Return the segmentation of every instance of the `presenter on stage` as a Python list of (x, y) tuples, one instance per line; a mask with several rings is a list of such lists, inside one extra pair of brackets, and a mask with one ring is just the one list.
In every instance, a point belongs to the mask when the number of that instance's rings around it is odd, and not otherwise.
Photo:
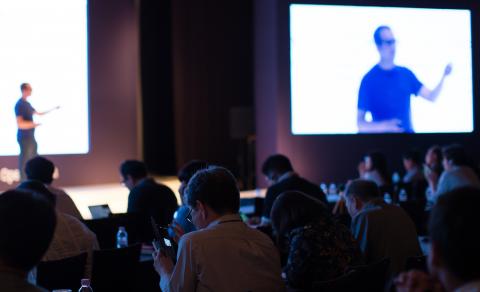
[(20, 176), (22, 182), (26, 177), (24, 167), (27, 161), (37, 155), (37, 143), (34, 136), (35, 128), (41, 124), (34, 122), (33, 115), (44, 115), (60, 107), (56, 107), (48, 111), (42, 112), (37, 112), (27, 100), (31, 96), (32, 90), (31, 84), (23, 83), (21, 86), (22, 97), (18, 101), (15, 106), (15, 113), (18, 127), (17, 140), (20, 146), (19, 165)]
[(411, 108), (410, 99), (411, 95), (420, 96), (432, 102), (435, 102), (441, 91), (446, 76), (450, 75), (452, 68), (450, 64), (446, 66), (440, 81), (436, 87), (431, 91), (420, 82), (412, 71), (404, 67), (398, 66), (394, 63), (396, 43), (393, 33), (390, 27), (386, 26), (379, 26), (374, 33), (374, 40), (381, 59), (363, 78), (360, 87), (358, 101), (358, 105), (357, 126), (360, 133), (369, 133), (396, 132), (413, 133), (414, 131), (411, 119)]

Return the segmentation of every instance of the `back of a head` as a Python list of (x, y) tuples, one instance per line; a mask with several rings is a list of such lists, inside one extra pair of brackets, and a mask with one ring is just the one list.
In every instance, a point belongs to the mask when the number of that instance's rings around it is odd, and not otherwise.
[(125, 179), (128, 175), (135, 179), (141, 179), (147, 177), (148, 173), (147, 174), (147, 169), (145, 163), (137, 160), (127, 160), (122, 163), (120, 167), (120, 172)]
[(439, 145), (433, 145), (426, 151), (428, 152), (432, 152), (437, 158), (440, 163), (443, 158), (442, 149)]
[(480, 225), (480, 218), (478, 215), (478, 206), (480, 206), (480, 190), (473, 188), (460, 188), (447, 193), (439, 197), (437, 203), (434, 207), (430, 216), (429, 229), (431, 240), (438, 248), (439, 254), (447, 269), (458, 278), (466, 282), (480, 279), (480, 270), (477, 265), (480, 261), (480, 233), (476, 231)]
[(411, 149), (403, 154), (403, 159), (405, 160), (409, 160), (413, 161), (416, 165), (421, 165), (422, 163), (422, 157), (420, 152), (415, 149)]
[(235, 177), (226, 168), (215, 166), (211, 166), (197, 172), (196, 172), (189, 182), (186, 189), (187, 203), (192, 207), (196, 206), (196, 202), (199, 201), (207, 205), (216, 213), (220, 215), (231, 213), (238, 213), (240, 202), (240, 195)]
[(376, 169), (380, 171), (387, 171), (387, 161), (385, 156), (382, 152), (376, 151), (374, 151), (369, 153), (368, 152), (367, 156), (370, 157), (372, 164), (373, 169)]
[(292, 230), (299, 227), (305, 226), (320, 220), (327, 220), (330, 218), (328, 210), (324, 203), (301, 192), (295, 191), (288, 191), (281, 194), (275, 201), (272, 207), (271, 214), (272, 226), (279, 237), (286, 236)]
[(276, 154), (268, 157), (265, 161), (262, 166), (262, 173), (265, 175), (269, 175), (269, 173), (273, 171), (277, 173), (281, 173), (282, 174), (290, 171), (294, 171), (290, 161), (286, 156), (280, 154)]
[(11, 190), (0, 195), (0, 261), (9, 267), (21, 270), (27, 272), (37, 265), (47, 250), (53, 237), (56, 221), (54, 208), (40, 196), (34, 193), (15, 190)]
[(182, 182), (188, 182), (195, 173), (200, 170), (208, 168), (208, 163), (204, 161), (200, 160), (192, 160), (186, 164), (179, 170), (178, 175), (178, 179)]
[(370, 158), (372, 166), (372, 170), (376, 170), (382, 177), (386, 182), (390, 182), (390, 177), (388, 173), (387, 160), (385, 156), (382, 152), (378, 151), (373, 151), (366, 155)]
[(348, 183), (345, 190), (345, 196), (354, 196), (363, 202), (367, 202), (373, 199), (381, 197), (379, 189), (375, 182), (367, 180), (361, 179), (356, 179)]
[(49, 191), (45, 185), (40, 181), (34, 180), (27, 180), (18, 185), (17, 188), (19, 190), (36, 193), (44, 197), (44, 199), (54, 206), (56, 205), (56, 197), (53, 193)]
[(450, 161), (455, 165), (460, 166), (464, 165), (468, 165), (468, 158), (464, 149), (461, 145), (456, 144), (452, 144), (452, 145), (445, 146), (442, 150), (443, 157), (448, 161)]
[(54, 164), (49, 160), (40, 156), (38, 156), (31, 159), (26, 163), (25, 168), (25, 172), (28, 179), (33, 180), (37, 180), (42, 182), (46, 184), (51, 184), (53, 180), (53, 176), (55, 169)]

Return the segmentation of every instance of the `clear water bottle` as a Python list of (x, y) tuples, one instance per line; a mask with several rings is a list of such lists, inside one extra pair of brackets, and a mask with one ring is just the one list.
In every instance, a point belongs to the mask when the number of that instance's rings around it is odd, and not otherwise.
[(320, 186), (321, 190), (325, 193), (323, 194), (328, 194), (328, 188), (326, 183), (321, 183)]
[(128, 247), (128, 234), (123, 226), (120, 226), (118, 231), (117, 233), (117, 237), (116, 244), (117, 248), (121, 248)]
[(80, 292), (93, 292), (93, 291), (90, 285), (90, 279), (82, 279), (81, 282), (81, 286), (79, 290), (77, 291)]
[(399, 195), (399, 201), (404, 202), (406, 202), (408, 199), (408, 195), (406, 191), (404, 190), (406, 189), (401, 189)]
[(385, 193), (384, 195), (384, 199), (385, 203), (390, 204), (392, 204), (392, 197), (389, 193)]
[(336, 195), (337, 193), (337, 187), (335, 183), (331, 183), (329, 186), (328, 193), (330, 195)]
[(398, 172), (394, 172), (392, 176), (392, 181), (395, 185), (396, 184), (400, 183), (401, 179), (401, 178)]

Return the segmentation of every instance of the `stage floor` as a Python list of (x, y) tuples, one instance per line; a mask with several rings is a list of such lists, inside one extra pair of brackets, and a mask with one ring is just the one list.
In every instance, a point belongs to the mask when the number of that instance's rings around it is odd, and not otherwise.
[[(108, 204), (113, 213), (125, 213), (127, 209), (129, 191), (126, 187), (119, 183), (113, 183), (111, 184), (107, 184), (87, 186), (69, 187), (65, 187), (63, 188), (72, 198), (84, 219), (91, 219), (91, 214), (87, 206)], [(178, 191), (180, 183), (176, 177), (155, 177), (155, 180), (164, 184), (171, 188), (177, 197), (178, 202), (180, 203), (180, 199)], [(242, 191), (241, 194), (241, 198), (247, 198), (264, 197), (265, 193), (264, 189), (260, 190)]]

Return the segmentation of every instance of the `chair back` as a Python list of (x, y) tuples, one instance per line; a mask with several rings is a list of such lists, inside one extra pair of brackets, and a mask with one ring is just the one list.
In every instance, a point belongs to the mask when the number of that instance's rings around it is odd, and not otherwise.
[(37, 284), (40, 286), (49, 290), (62, 289), (69, 289), (76, 292), (80, 286), (81, 279), (84, 278), (87, 253), (83, 253), (79, 255), (55, 261), (47, 261), (41, 262), (37, 267)]
[(141, 244), (136, 244), (128, 247), (117, 249), (101, 250), (93, 252), (92, 283), (92, 289), (97, 292), (122, 291), (135, 291), (135, 287), (140, 256)]

